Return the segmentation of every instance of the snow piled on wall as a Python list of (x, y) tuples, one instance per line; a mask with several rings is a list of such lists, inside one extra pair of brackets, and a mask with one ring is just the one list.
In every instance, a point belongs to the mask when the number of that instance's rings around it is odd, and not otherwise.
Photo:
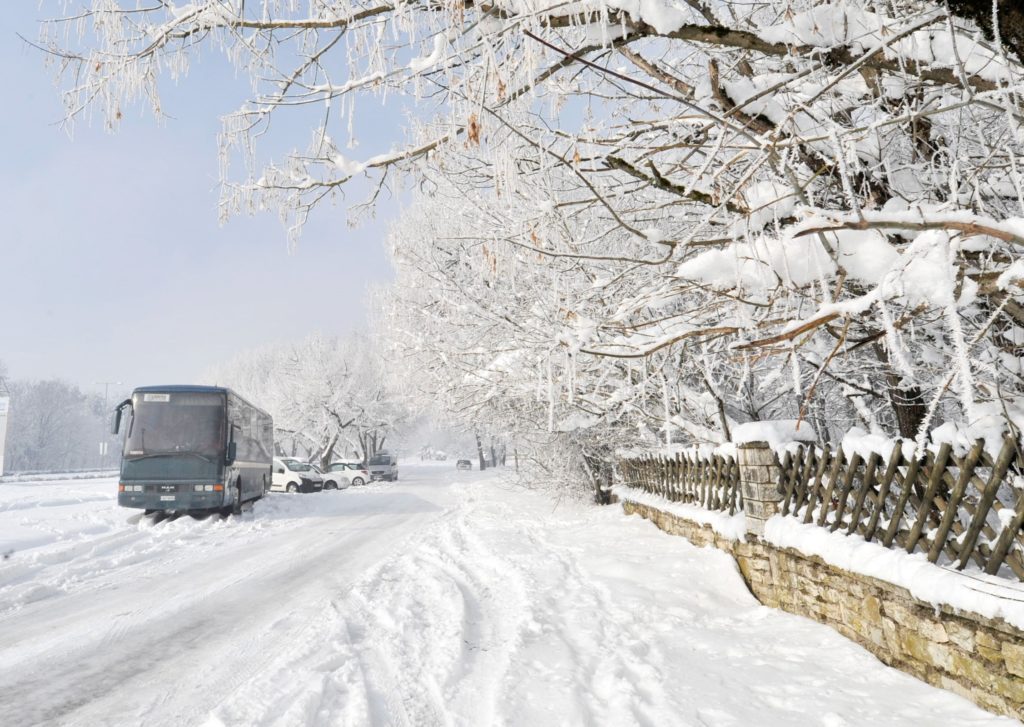
[(641, 489), (622, 485), (615, 485), (611, 492), (622, 501), (627, 501), (646, 506), (710, 527), (714, 532), (732, 541), (746, 542), (746, 522), (744, 513), (740, 511), (730, 516), (727, 512), (708, 510), (694, 504), (674, 502), (660, 496), (649, 493)]
[(805, 524), (792, 517), (777, 515), (766, 521), (764, 540), (776, 546), (794, 549), (804, 554), (820, 557), (830, 564), (854, 573), (880, 579), (907, 589), (914, 597), (937, 607), (943, 605), (992, 618), (1000, 618), (1018, 628), (1024, 628), (1024, 584), (1014, 584), (1002, 579), (977, 572), (960, 572), (930, 563), (924, 553), (908, 554), (902, 551), (891, 550), (873, 542), (867, 542), (860, 536), (834, 533), (812, 524)]

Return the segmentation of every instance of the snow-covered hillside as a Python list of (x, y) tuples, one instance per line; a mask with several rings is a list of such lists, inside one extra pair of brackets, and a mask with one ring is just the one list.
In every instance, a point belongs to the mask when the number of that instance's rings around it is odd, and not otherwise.
[(561, 501), (514, 486), (497, 475), (456, 472), (450, 462), (404, 466), (401, 483), (308, 495), (273, 495), (240, 518), (200, 521), (184, 518), (155, 524), (115, 505), (113, 480), (0, 484), (0, 635), (0, 711), (4, 725), (531, 725), (697, 725), (1010, 724), (962, 700), (881, 665), (868, 653), (823, 626), (757, 605), (727, 556), (663, 534), (644, 520), (625, 518), (618, 508), (598, 508)]

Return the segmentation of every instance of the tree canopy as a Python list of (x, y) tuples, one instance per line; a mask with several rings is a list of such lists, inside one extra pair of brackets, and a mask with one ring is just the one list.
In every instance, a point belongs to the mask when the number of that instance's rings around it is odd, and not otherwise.
[[(358, 177), (373, 179), (376, 194), (410, 183), (411, 205), (390, 236), (397, 284), (378, 298), (381, 320), (407, 383), (473, 422), (485, 418), (527, 436), (561, 436), (596, 451), (609, 437), (711, 442), (729, 440), (730, 421), (797, 418), (831, 439), (853, 426), (924, 443), (929, 432), (944, 424), (963, 436), (997, 436), (1021, 420), (1024, 262), (1024, 143), (1021, 54), (1024, 18), (1013, 1), (849, 0), (752, 3), (732, 0), (531, 2), (201, 0), (181, 5), (92, 0), (85, 11), (46, 24), (41, 41), (60, 71), (69, 121), (96, 111), (116, 127), (127, 103), (144, 100), (162, 114), (159, 81), (184, 75), (207, 48), (224, 52), (252, 82), (251, 98), (223, 121), (223, 213), (277, 209), (294, 238), (309, 215)], [(385, 102), (408, 110), (407, 134), (384, 153), (351, 160), (351, 118), (377, 112)], [(310, 135), (303, 150), (268, 160), (262, 148), (281, 114), (307, 114)]]

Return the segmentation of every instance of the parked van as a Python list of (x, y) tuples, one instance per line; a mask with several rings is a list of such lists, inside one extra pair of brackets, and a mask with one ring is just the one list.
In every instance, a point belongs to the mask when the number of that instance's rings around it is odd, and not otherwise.
[(319, 491), (323, 489), (323, 478), (310, 465), (291, 458), (285, 459), (274, 458), (273, 463), (271, 491), (298, 492), (308, 492)]
[(370, 474), (372, 480), (379, 480), (394, 481), (398, 480), (398, 461), (397, 456), (386, 452), (380, 452), (368, 459), (368, 467)]

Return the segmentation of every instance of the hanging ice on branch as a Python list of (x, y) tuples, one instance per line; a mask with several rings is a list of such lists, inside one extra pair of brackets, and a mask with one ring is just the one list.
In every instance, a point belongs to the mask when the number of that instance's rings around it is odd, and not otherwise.
[[(158, 79), (181, 77), (208, 46), (225, 53), (252, 83), (250, 99), (225, 121), (222, 148), (225, 214), (274, 207), (297, 237), (306, 218), (355, 179), (375, 181), (372, 197), (404, 178), (416, 184), (411, 211), (391, 241), (400, 286), (380, 303), (398, 351), (416, 362), (411, 376), (457, 411), (543, 432), (566, 420), (670, 439), (728, 437), (734, 423), (805, 418), (820, 437), (837, 437), (852, 425), (910, 438), (947, 421), (966, 425), (989, 403), (1009, 413), (1024, 391), (1020, 365), (1024, 324), (1019, 268), (1024, 237), (1024, 66), (1024, 15), (1015, 2), (937, 2), (800, 1), (754, 4), (720, 0), (554, 3), (225, 2), (211, 0), (178, 7), (97, 0), (78, 19), (47, 24), (43, 42), (62, 72), (69, 120), (97, 110), (114, 126), (127, 105), (145, 100), (160, 114)], [(405, 131), (378, 149), (343, 150), (330, 139), (351, 137), (353, 119), (383, 119), (383, 109), (408, 113)], [(313, 142), (283, 159), (269, 159), (265, 145), (295, 126), (271, 121), (285, 115), (307, 120)], [(513, 350), (522, 364), (480, 383), (467, 376)], [(568, 312), (587, 322), (585, 336), (573, 334)]]

